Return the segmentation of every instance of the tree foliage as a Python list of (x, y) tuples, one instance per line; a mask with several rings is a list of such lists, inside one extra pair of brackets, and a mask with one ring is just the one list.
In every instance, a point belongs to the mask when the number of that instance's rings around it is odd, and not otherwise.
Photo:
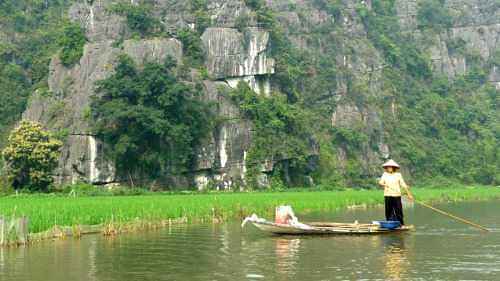
[(444, 0), (425, 0), (419, 2), (419, 8), (417, 16), (418, 23), (420, 28), (431, 28), (436, 30), (440, 30), (451, 27), (453, 22), (453, 18), (449, 12), (444, 6)]
[(229, 91), (229, 95), (245, 117), (253, 122), (255, 135), (253, 138), (252, 147), (247, 158), (250, 173), (259, 168), (258, 164), (270, 159), (275, 161), (286, 160), (292, 163), (291, 165), (299, 166), (304, 165), (308, 156), (311, 155), (312, 133), (308, 124), (309, 117), (306, 112), (297, 105), (288, 103), (286, 96), (279, 93), (273, 93), (269, 96), (260, 95), (256, 93), (244, 82), (240, 82), (235, 90)]
[(58, 42), (63, 29), (66, 25), (64, 17), (68, 6), (73, 1), (65, 0), (50, 1), (30, 0), (21, 0), (17, 1), (0, 1), (0, 105), (0, 148), (4, 145), (7, 136), (14, 123), (19, 120), (26, 106), (28, 97), (34, 92), (48, 92), (47, 79), (49, 72), (48, 66), (51, 58), (60, 48)]
[(417, 79), (421, 78), (425, 79), (430, 78), (432, 74), (429, 60), (409, 36), (402, 33), (400, 29), (393, 1), (374, 1), (372, 11), (363, 5), (358, 7), (358, 12), (362, 19), (368, 34), (368, 38), (373, 42), (374, 46), (382, 52), (387, 62), (401, 71)]
[(174, 60), (170, 57), (162, 64), (149, 62), (145, 64), (143, 69), (138, 69), (130, 57), (123, 55), (119, 58), (114, 75), (97, 83), (97, 94), (92, 103), (92, 116), (95, 122), (94, 129), (98, 136), (111, 150), (110, 156), (117, 165), (118, 172), (123, 175), (132, 174), (146, 175), (152, 178), (157, 178), (163, 175), (185, 172), (191, 168), (199, 143), (213, 127), (214, 118), (209, 105), (200, 99), (201, 89), (197, 86), (178, 81), (175, 75), (174, 69), (176, 65)]
[(206, 28), (210, 26), (211, 24), (211, 19), (207, 11), (208, 11), (208, 5), (207, 0), (190, 0), (191, 10), (194, 16), (195, 20), (195, 24), (196, 30), (199, 35), (202, 35)]
[(62, 49), (60, 55), (61, 61), (65, 66), (69, 67), (73, 65), (79, 61), (83, 54), (84, 46), (86, 42), (84, 31), (79, 24), (73, 23), (69, 23), (63, 28), (63, 33), (59, 40), (59, 44)]
[(62, 145), (60, 141), (52, 137), (52, 135), (44, 130), (40, 124), (27, 121), (22, 121), (19, 126), (12, 131), (8, 139), (8, 144), (3, 150), (2, 154), (6, 165), (6, 171), (9, 181), (15, 189), (25, 188), (38, 191), (46, 191), (53, 180), (52, 172), (57, 166), (59, 155), (59, 150)]
[(344, 7), (342, 1), (343, 0), (314, 0), (314, 4), (323, 10), (324, 10), (329, 14), (333, 16), (336, 20), (339, 20), (341, 15), (342, 15), (342, 11)]
[(127, 25), (133, 32), (137, 34), (141, 37), (145, 37), (157, 34), (163, 31), (163, 27), (158, 19), (153, 16), (152, 9), (151, 5), (143, 4), (119, 3), (112, 6), (111, 9), (114, 13), (124, 16), (126, 19)]
[[(422, 181), (429, 178), (443, 177), (469, 183), (493, 184), (498, 183), (499, 150), (498, 120), (497, 102), (498, 90), (487, 83), (487, 63), (477, 54), (466, 49), (460, 41), (451, 45), (467, 57), (467, 72), (451, 80), (436, 73), (431, 73), (429, 67), (430, 63), (425, 53), (424, 47), (414, 43), (414, 39), (405, 37), (399, 29), (398, 22), (394, 9), (394, 2), (378, 0), (373, 2), (374, 8), (372, 12), (364, 8), (358, 9), (363, 18), (369, 36), (375, 47), (383, 53), (385, 58), (394, 67), (384, 69), (383, 73), (386, 95), (398, 101), (398, 115), (393, 117), (387, 104), (382, 105), (386, 113), (384, 120), (387, 137), (391, 139), (390, 145), (394, 157), (400, 158), (416, 178)], [(424, 16), (429, 24), (434, 23), (433, 27), (447, 27), (448, 23), (438, 20), (444, 15), (437, 15), (433, 12)], [(438, 1), (425, 1), (420, 9), (427, 9), (424, 5), (443, 5)], [(421, 16), (432, 12), (421, 10)]]
[(183, 52), (187, 59), (187, 63), (192, 66), (198, 66), (202, 65), (205, 57), (205, 52), (203, 48), (203, 44), (199, 34), (196, 32), (188, 28), (184, 28), (179, 30), (177, 35), (179, 40), (183, 43)]
[[(416, 179), (444, 177), (465, 182), (498, 183), (499, 148), (498, 90), (488, 85), (489, 68), (500, 66), (500, 53), (497, 49), (487, 61), (460, 38), (446, 40), (449, 53), (454, 56), (464, 56), (467, 63), (467, 72), (452, 79), (432, 72), (427, 41), (401, 29), (395, 7), (396, 0), (371, 0), (371, 9), (360, 3), (353, 12), (344, 0), (313, 0), (311, 4), (334, 18), (309, 27), (306, 19), (309, 11), (293, 8), (301, 20), (300, 25), (289, 27), (275, 17), (281, 11), (274, 11), (262, 0), (244, 0), (245, 4), (253, 10), (236, 20), (239, 31), (256, 22), (270, 33), (269, 56), (275, 58), (275, 73), (271, 77), (274, 92), (270, 97), (258, 96), (246, 86), (240, 86), (230, 95), (246, 117), (254, 122), (257, 134), (252, 157), (256, 162), (270, 155), (275, 158), (296, 157), (300, 167), (307, 156), (310, 139), (321, 139), (321, 177), (325, 177), (328, 170), (337, 169), (336, 149), (345, 148), (347, 157), (344, 175), (335, 174), (334, 180), (350, 179), (340, 184), (358, 184), (366, 174), (358, 156), (369, 146), (377, 150), (374, 144), (381, 135), (389, 143), (393, 156), (400, 159)], [(172, 64), (149, 64), (139, 70), (129, 59), (122, 58), (115, 74), (98, 85), (99, 94), (95, 99), (92, 110), (96, 123), (96, 131), (112, 149), (111, 155), (119, 165), (122, 172), (153, 171), (157, 174), (186, 170), (196, 149), (187, 149), (188, 145), (197, 146), (196, 140), (210, 130), (198, 121), (207, 114), (205, 105), (197, 97), (200, 91), (193, 85), (178, 81)], [(18, 1), (0, 1), (0, 105), (0, 133), (8, 132), (20, 117), (30, 94), (48, 92), (47, 79), (49, 58), (62, 48), (61, 57), (66, 65), (72, 65), (80, 58), (85, 40), (82, 30), (64, 20), (70, 0), (22, 0)], [(211, 23), (206, 0), (190, 0), (188, 7), (196, 25), (195, 30), (181, 28), (176, 35), (183, 43), (186, 68), (203, 65), (205, 56), (200, 35)], [(369, 105), (380, 116), (383, 132), (367, 132), (367, 127), (331, 128), (331, 118), (340, 96), (362, 108)], [(120, 4), (113, 6), (115, 12), (124, 16), (134, 37), (160, 36), (164, 28), (147, 0), (138, 5)], [(442, 0), (419, 0), (418, 27), (426, 32), (444, 32), (454, 21)], [(381, 54), (384, 69), (373, 74), (355, 73), (350, 65), (366, 61), (366, 50), (371, 51), (378, 50), (373, 59), (376, 64)], [(353, 36), (350, 30), (341, 25), (342, 14), (348, 11), (352, 21), (362, 20), (367, 36)], [(300, 38), (301, 48), (295, 46), (291, 38)], [(166, 101), (187, 106), (173, 108)]]

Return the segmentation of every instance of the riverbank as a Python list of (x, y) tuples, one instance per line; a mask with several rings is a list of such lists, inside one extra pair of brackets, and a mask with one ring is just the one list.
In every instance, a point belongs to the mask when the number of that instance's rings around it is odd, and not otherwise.
[[(162, 224), (169, 222), (222, 222), (228, 220), (237, 220), (256, 212), (261, 216), (272, 217), (275, 207), (283, 204), (292, 205), (297, 214), (301, 214), (313, 211), (321, 211), (326, 212), (353, 206), (373, 206), (383, 203), (382, 191), (378, 190), (345, 190), (341, 191), (291, 192), (255, 192), (233, 193), (213, 193), (203, 194), (191, 193), (183, 195), (152, 194), (136, 196), (84, 196), (37, 194), (0, 197), (0, 214), (6, 217), (20, 217), (24, 216), (29, 218), (29, 233), (41, 232), (56, 226), (69, 226), (76, 229), (80, 225), (90, 225), (113, 226), (128, 225), (138, 222), (143, 225), (156, 222)], [(422, 202), (470, 201), (500, 199), (500, 188), (494, 187), (462, 187), (458, 188), (435, 189), (415, 188), (414, 195)]]

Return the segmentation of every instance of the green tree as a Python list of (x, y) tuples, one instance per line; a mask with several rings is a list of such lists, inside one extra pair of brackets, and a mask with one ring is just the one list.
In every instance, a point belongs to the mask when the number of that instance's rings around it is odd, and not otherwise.
[[(252, 121), (255, 134), (252, 140), (252, 145), (247, 159), (249, 178), (249, 182), (251, 186), (256, 186), (254, 177), (257, 173), (259, 168), (259, 163), (268, 159), (273, 159), (277, 161), (285, 160), (290, 167), (295, 169), (297, 175), (301, 174), (304, 166), (308, 157), (311, 153), (311, 145), (314, 141), (308, 121), (311, 119), (307, 112), (295, 104), (288, 103), (285, 95), (278, 93), (273, 93), (268, 97), (256, 93), (244, 82), (240, 82), (236, 89), (230, 91), (229, 95), (234, 103), (237, 105), (245, 117)], [(286, 184), (291, 184), (287, 180)]]
[(126, 17), (127, 26), (134, 32), (138, 33), (142, 37), (156, 34), (164, 30), (161, 24), (161, 22), (152, 15), (152, 6), (144, 4), (136, 5), (128, 3), (119, 3), (112, 6), (111, 10), (115, 13)]
[(254, 10), (258, 10), (262, 8), (265, 4), (263, 0), (244, 0), (245, 5)]
[(209, 104), (201, 100), (201, 87), (178, 81), (174, 74), (175, 62), (170, 56), (163, 64), (155, 63), (145, 63), (143, 70), (139, 70), (129, 56), (121, 55), (114, 75), (97, 83), (97, 93), (91, 105), (92, 116), (95, 121), (94, 129), (100, 139), (112, 149), (110, 155), (116, 164), (118, 173), (127, 178), (131, 175), (138, 174), (154, 179), (162, 176), (185, 172), (191, 168), (199, 143), (213, 127), (214, 118)]
[(65, 1), (18, 0), (20, 1), (0, 1), (0, 20), (1, 24), (0, 33), (0, 105), (0, 149), (4, 146), (8, 133), (19, 119), (26, 106), (29, 95), (38, 90), (47, 91), (47, 77), (49, 73), (48, 65), (51, 58), (60, 48), (59, 39), (65, 26), (65, 18), (67, 9), (72, 1)]
[(205, 53), (203, 49), (203, 43), (198, 33), (188, 28), (184, 28), (179, 31), (177, 35), (179, 40), (182, 42), (183, 46), (184, 55), (186, 56), (188, 64), (194, 66), (198, 66), (202, 65), (205, 57)]
[(449, 12), (444, 6), (444, 0), (424, 0), (419, 3), (419, 8), (417, 16), (419, 27), (424, 28), (430, 28), (438, 30), (451, 27), (453, 22), (453, 18)]
[(40, 124), (27, 121), (22, 121), (19, 126), (12, 131), (8, 139), (8, 143), (2, 153), (5, 163), (5, 167), (8, 179), (15, 189), (25, 188), (38, 191), (46, 191), (53, 180), (52, 172), (56, 168), (62, 144), (59, 140), (53, 138), (49, 132), (44, 131)]
[(196, 31), (197, 31), (199, 35), (203, 34), (206, 28), (210, 26), (211, 24), (211, 19), (207, 11), (208, 11), (208, 5), (207, 0), (191, 0), (190, 3), (191, 8), (191, 12), (193, 13), (195, 20)]
[(342, 1), (343, 0), (314, 0), (314, 4), (323, 10), (327, 11), (330, 15), (334, 16), (335, 19), (338, 20), (342, 14), (342, 11), (344, 7)]
[[(393, 1), (373, 0), (373, 10), (358, 6), (358, 12), (362, 17), (370, 40), (392, 66), (383, 70), (383, 83), (387, 86), (382, 91), (396, 101), (398, 109), (395, 115), (390, 108), (390, 103), (379, 101), (385, 112), (383, 120), (387, 138), (391, 140), (390, 146), (393, 157), (398, 158), (407, 166), (414, 177), (422, 180), (442, 177), (468, 183), (496, 184), (498, 165), (498, 134), (495, 134), (498, 117), (496, 106), (497, 90), (487, 83), (487, 74), (484, 67), (488, 65), (477, 52), (465, 49), (464, 43), (459, 40), (451, 43), (449, 47), (455, 48), (467, 57), (467, 72), (463, 75), (459, 75), (453, 80), (430, 71), (430, 60), (426, 53), (425, 45), (415, 44), (415, 38), (401, 32)], [(419, 19), (422, 27), (445, 28), (450, 25), (445, 20), (452, 17), (446, 16), (442, 1), (421, 1)]]
[(75, 23), (69, 23), (64, 27), (62, 35), (59, 40), (59, 44), (62, 49), (60, 55), (61, 60), (64, 65), (68, 67), (72, 66), (79, 61), (83, 54), (84, 46), (86, 42), (84, 31), (79, 24)]

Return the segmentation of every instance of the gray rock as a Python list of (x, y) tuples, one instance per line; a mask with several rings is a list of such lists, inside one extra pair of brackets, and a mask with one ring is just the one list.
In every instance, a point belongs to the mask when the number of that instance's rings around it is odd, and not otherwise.
[(209, 101), (216, 102), (217, 106), (217, 115), (224, 121), (216, 129), (212, 137), (203, 145), (199, 154), (197, 168), (195, 175), (195, 183), (198, 189), (203, 189), (208, 187), (209, 183), (213, 183), (215, 188), (220, 189), (229, 189), (235, 186), (243, 186), (245, 182), (246, 160), (246, 154), (250, 147), (251, 143), (251, 123), (241, 117), (239, 110), (228, 98), (224, 93), (230, 88), (225, 82), (219, 82), (205, 81), (206, 96)]
[(82, 3), (76, 3), (71, 6), (69, 10), (69, 18), (73, 21), (78, 22), (85, 30), (87, 39), (91, 42), (96, 42), (114, 40), (119, 40), (127, 33), (127, 29), (125, 19), (109, 11), (108, 7), (109, 7), (111, 3), (116, 2), (111, 0), (97, 0), (92, 2), (92, 4), (86, 1)]
[(153, 38), (155, 39), (136, 41), (138, 40), (126, 40), (123, 45), (123, 49), (124, 53), (128, 54), (138, 65), (142, 64), (148, 61), (153, 61), (160, 62), (164, 61), (167, 56), (174, 58), (178, 63), (181, 63), (182, 53), (182, 46), (181, 42), (175, 39)]
[[(59, 164), (57, 182), (62, 183), (84, 181), (95, 183), (106, 183), (115, 181), (114, 166), (106, 157), (105, 146), (94, 136), (89, 122), (90, 100), (95, 93), (95, 82), (109, 77), (113, 72), (118, 55), (124, 53), (130, 56), (139, 65), (146, 61), (151, 60), (161, 62), (169, 55), (180, 61), (182, 56), (182, 44), (175, 39), (152, 39), (139, 41), (133, 40), (126, 40), (123, 44), (123, 50), (113, 47), (111, 41), (106, 41), (86, 44), (80, 63), (69, 69), (62, 65), (57, 56), (53, 58), (50, 65), (49, 88), (52, 94), (51, 98), (42, 97), (35, 94), (22, 118), (40, 122), (55, 131), (65, 130), (69, 135), (62, 150), (62, 154)], [(51, 110), (54, 106), (58, 110)]]
[[(35, 92), (22, 118), (40, 121), (53, 131), (66, 131), (69, 135), (65, 142), (58, 170), (57, 182), (63, 183), (83, 181), (101, 183), (116, 181), (114, 166), (106, 157), (106, 147), (93, 136), (88, 118), (90, 97), (95, 94), (95, 82), (112, 74), (118, 54), (127, 53), (139, 66), (148, 60), (161, 61), (167, 56), (172, 56), (182, 63), (182, 44), (174, 39), (157, 38), (138, 40), (123, 40), (131, 36), (124, 18), (108, 12), (107, 8), (114, 0), (95, 0), (76, 3), (69, 9), (69, 18), (85, 27), (88, 40), (79, 64), (69, 69), (63, 66), (56, 56), (50, 63), (49, 87), (50, 97)], [(252, 125), (224, 93), (242, 81), (248, 83), (257, 93), (270, 95), (273, 87), (269, 78), (275, 71), (275, 60), (269, 56), (269, 32), (257, 26), (253, 12), (240, 0), (209, 0), (207, 12), (213, 26), (206, 29), (201, 38), (207, 55), (205, 63), (211, 80), (203, 81), (205, 99), (217, 104), (217, 114), (223, 121), (203, 142), (198, 151), (196, 164), (191, 175), (170, 177), (158, 185), (183, 186), (195, 186), (199, 188), (232, 189), (244, 187), (247, 165), (258, 165), (260, 174), (256, 176), (261, 188), (270, 184), (269, 176), (278, 164), (271, 159), (258, 163), (246, 163), (246, 156), (252, 144)], [(383, 114), (397, 116), (398, 106), (397, 99), (379, 94), (385, 92), (382, 71), (387, 66), (380, 52), (374, 47), (356, 10), (356, 5), (363, 4), (372, 9), (371, 1), (343, 0), (344, 9), (341, 17), (335, 18), (317, 6), (317, 2), (312, 0), (266, 0), (267, 5), (275, 11), (279, 23), (294, 46), (312, 55), (314, 60), (330, 51), (325, 46), (328, 40), (334, 40), (336, 65), (338, 69), (336, 88), (319, 94), (328, 95), (338, 103), (332, 114), (332, 127), (355, 129), (370, 138), (361, 147), (357, 155), (366, 176), (377, 175), (383, 158), (390, 155), (391, 147), (384, 129)], [(500, 10), (497, 0), (446, 0), (445, 5), (455, 17), (453, 27), (438, 34), (417, 30), (418, 0), (396, 0), (396, 8), (402, 30), (415, 37), (416, 43), (431, 42), (427, 51), (432, 59), (434, 70), (443, 73), (451, 79), (466, 72), (470, 64), (463, 54), (450, 52), (449, 41), (460, 39), (465, 40), (467, 51), (477, 52), (486, 62), (499, 47), (500, 37)], [(196, 17), (191, 10), (188, 1), (153, 0), (154, 13), (169, 33), (174, 33), (180, 28), (195, 28)], [(343, 173), (347, 168), (348, 156), (346, 147), (340, 144), (337, 151), (338, 169)], [(489, 81), (500, 90), (500, 69), (492, 65)], [(240, 16), (249, 16), (248, 26), (240, 32), (235, 26)], [(192, 82), (200, 79), (197, 70), (191, 70), (188, 79)], [(311, 159), (318, 155), (318, 145), (311, 145)], [(317, 28), (328, 27), (329, 31), (317, 36)], [(303, 98), (307, 101), (314, 93), (303, 92)], [(312, 179), (305, 174), (304, 183), (312, 184)]]
[(267, 55), (267, 49), (269, 41), (269, 32), (258, 28), (247, 28), (243, 34), (236, 29), (228, 28), (208, 28), (202, 36), (203, 43), (207, 52), (207, 60), (206, 65), (211, 75), (217, 79), (270, 74), (274, 73), (274, 60)]
[[(453, 54), (449, 52), (449, 47), (446, 43), (455, 40), (462, 39), (466, 44), (466, 51), (478, 53), (486, 62), (499, 47), (500, 37), (500, 4), (494, 0), (447, 0), (444, 5), (450, 12), (454, 20), (452, 28), (443, 31), (437, 37), (431, 32), (425, 31), (417, 37), (425, 38), (431, 36), (434, 43), (429, 49), (434, 69), (441, 72), (446, 75), (451, 79), (457, 76), (465, 73), (470, 65), (463, 54)], [(400, 19), (400, 23), (404, 29), (418, 33), (417, 28), (418, 1), (414, 0), (398, 0), (396, 3), (398, 14)], [(490, 80), (495, 86), (499, 81), (494, 69), (491, 69)]]

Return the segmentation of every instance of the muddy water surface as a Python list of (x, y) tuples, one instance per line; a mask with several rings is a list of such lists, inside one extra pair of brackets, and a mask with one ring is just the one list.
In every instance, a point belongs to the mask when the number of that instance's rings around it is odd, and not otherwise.
[[(90, 280), (283, 280), (500, 280), (500, 202), (443, 204), (438, 206), (457, 215), (468, 217), (491, 228), (493, 232), (486, 234), (420, 207), (405, 210), (408, 223), (416, 224), (416, 231), (411, 233), (367, 236), (277, 237), (264, 234), (251, 226), (241, 229), (238, 222), (216, 225), (199, 225), (177, 226), (159, 231), (108, 238), (97, 235), (84, 237), (80, 240), (70, 239), (39, 244), (27, 248), (11, 249), (0, 249), (0, 280), (67, 281)], [(368, 221), (383, 218), (383, 210), (379, 208), (365, 210), (353, 210), (327, 214), (316, 213), (300, 216), (304, 221)]]

